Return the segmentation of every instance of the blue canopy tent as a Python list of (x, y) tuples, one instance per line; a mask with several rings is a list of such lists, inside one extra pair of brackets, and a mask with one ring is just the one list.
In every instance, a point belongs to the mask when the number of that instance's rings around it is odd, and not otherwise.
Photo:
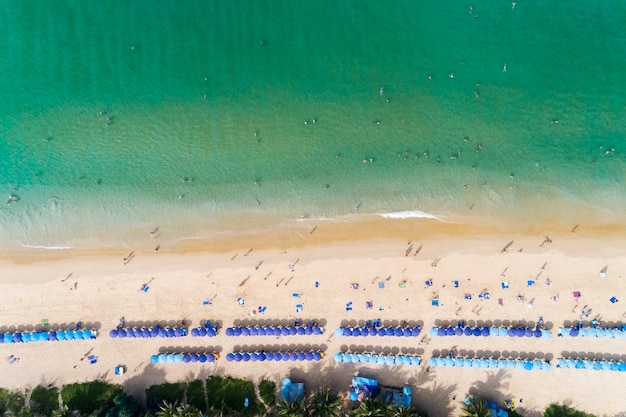
[(281, 393), (283, 400), (290, 404), (297, 402), (302, 402), (304, 399), (304, 383), (293, 383), (290, 379), (286, 378), (282, 382)]

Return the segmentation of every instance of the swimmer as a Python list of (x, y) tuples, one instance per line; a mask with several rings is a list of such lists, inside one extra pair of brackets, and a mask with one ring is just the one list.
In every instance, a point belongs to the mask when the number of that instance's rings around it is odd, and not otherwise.
[(315, 124), (317, 119), (313, 118), (312, 121), (313, 124)]
[(382, 96), (384, 95), (384, 91), (383, 87), (380, 87), (379, 91), (379, 95)]
[(432, 81), (432, 75), (428, 75), (428, 77), (427, 77), (429, 81)]
[(550, 122), (554, 125), (554, 124), (558, 124), (559, 122), (559, 120), (558, 119), (554, 119)]
[(455, 73), (453, 72), (449, 74), (449, 78), (452, 79), (456, 78), (455, 77)]
[(511, 5), (512, 3), (512, 9), (515, 9), (516, 5), (516, 2), (512, 2)]
[(380, 121), (379, 120), (375, 120), (371, 123), (375, 125), (380, 125)]
[(504, 63), (503, 68), (503, 72), (507, 72), (507, 65), (508, 64)]

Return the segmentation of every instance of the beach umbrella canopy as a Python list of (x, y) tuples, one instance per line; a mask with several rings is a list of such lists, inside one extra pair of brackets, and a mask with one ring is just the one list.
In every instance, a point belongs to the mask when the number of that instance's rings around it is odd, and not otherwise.
[(154, 354), (156, 355), (151, 355), (150, 359), (150, 363), (153, 364), (155, 364), (159, 362), (159, 360), (158, 355)]
[(281, 334), (281, 329), (277, 327), (273, 328), (273, 335), (276, 336), (280, 336)]
[(472, 331), (473, 336), (481, 336), (481, 329), (477, 328), (474, 328)]
[(4, 333), (0, 333), (0, 344), (4, 343), (4, 338), (5, 334)]
[(621, 372), (626, 372), (626, 363), (619, 363), (618, 367), (618, 371)]
[(278, 352), (274, 352), (273, 354), (275, 362), (276, 361), (281, 361), (282, 359), (282, 353)]
[[(372, 327), (368, 331), (369, 336), (376, 336), (377, 334), (377, 329)], [(317, 327), (320, 329), (320, 333), (318, 334), (321, 334), (321, 328), (319, 328), (319, 326), (315, 326)], [(315, 332), (313, 333), (316, 334)], [(315, 330), (315, 328), (313, 329)]]
[(173, 332), (175, 337), (180, 337), (184, 336), (184, 332), (182, 328), (175, 328)]
[(465, 357), (463, 366), (469, 368), (473, 367), (472, 366), (472, 359), (468, 358), (466, 358)]
[(234, 359), (234, 354), (232, 353), (228, 353), (226, 357), (226, 358), (228, 362), (232, 362)]
[(524, 369), (529, 371), (533, 369), (533, 365), (531, 361), (525, 361), (524, 364)]
[(486, 326), (481, 329), (481, 335), (485, 337), (490, 335), (490, 329)]
[(216, 337), (217, 333), (215, 329), (211, 328), (210, 328), (206, 330), (206, 333), (208, 337)]
[(499, 329), (495, 327), (493, 327), (489, 329), (489, 335), (494, 337), (499, 336)]
[[(298, 354), (295, 352), (291, 352), (290, 355), (290, 360), (294, 361), (298, 360)], [(345, 359), (345, 356), (344, 357)]]
[(74, 338), (74, 332), (72, 330), (69, 330), (65, 331), (65, 336), (66, 340), (73, 340)]
[(454, 367), (455, 365), (455, 360), (452, 358), (448, 357), (444, 359), (447, 367)]
[[(48, 337), (50, 341), (56, 341), (57, 339), (57, 333), (54, 331), (52, 331), (48, 333)], [(6, 335), (5, 336), (6, 338)]]
[(577, 337), (579, 333), (579, 330), (575, 328), (572, 328), (570, 332), (570, 336), (573, 337)]
[(381, 337), (386, 336), (386, 332), (384, 328), (379, 328), (377, 331), (377, 335)]
[(343, 362), (343, 354), (341, 352), (334, 354), (334, 357), (333, 357), (336, 362), (341, 363)]
[(470, 327), (466, 327), (464, 330), (464, 335), (467, 336), (471, 336), (473, 333), (472, 329)]
[[(83, 331), (81, 330), (76, 330), (74, 333), (74, 338), (77, 339), (83, 339)], [(35, 341), (38, 340), (38, 334), (36, 333), (32, 333), (31, 336), (31, 341)]]
[(251, 361), (257, 361), (259, 357), (258, 358), (258, 353), (256, 352), (254, 352), (250, 354), (251, 358)]
[(535, 370), (541, 370), (543, 367), (543, 363), (541, 361), (537, 360), (536, 360), (532, 362), (532, 369)]
[[(64, 340), (66, 339), (64, 331), (58, 331), (56, 334), (57, 341), (58, 340)], [(14, 336), (14, 342), (22, 341), (21, 340), (21, 334), (20, 336), (20, 340), (17, 340), (17, 335), (18, 337), (19, 333), (16, 333), (12, 336)], [(118, 337), (124, 337), (127, 335), (126, 334), (123, 330), (119, 332)]]
[(158, 337), (167, 337), (167, 330), (165, 328), (159, 327), (157, 329)]
[(498, 368), (498, 361), (495, 359), (490, 359), (489, 362), (489, 368)]
[(429, 332), (430, 336), (433, 337), (438, 336), (438, 331), (440, 330), (436, 327), (432, 327)]
[(536, 329), (533, 333), (534, 337), (537, 338), (541, 338), (542, 336), (542, 331), (538, 329)]
[(228, 327), (225, 332), (227, 336), (232, 336), (234, 335), (234, 331), (232, 327)]
[(171, 353), (169, 354), (167, 354), (167, 362), (171, 363), (175, 361), (175, 355)]
[(419, 336), (421, 332), (421, 328), (419, 326), (417, 327), (412, 328), (411, 332), (413, 337), (415, 337)]
[(580, 337), (584, 337), (588, 336), (588, 332), (587, 329), (583, 328), (580, 328), (579, 331), (579, 335)]
[(458, 367), (462, 367), (464, 366), (464, 362), (462, 358), (457, 357), (457, 358), (454, 359), (455, 365), (453, 366)]
[(249, 353), (247, 352), (243, 352), (241, 355), (242, 361), (247, 362), (248, 360), (249, 362), (251, 358)]
[(174, 354), (174, 362), (177, 363), (181, 363), (183, 360), (183, 355), (179, 353), (178, 354)]
[(356, 336), (357, 337), (361, 336), (361, 332), (360, 328), (352, 328), (351, 330), (352, 336)]
[[(41, 333), (40, 331), (40, 340), (47, 341), (49, 340), (49, 336), (47, 332), (42, 331)], [(1, 342), (2, 338), (0, 335), (0, 340)]]
[(298, 355), (298, 360), (300, 361), (304, 361), (306, 359), (306, 355), (302, 352), (299, 352)]
[(578, 369), (584, 369), (585, 365), (583, 360), (576, 360), (575, 363), (575, 368)]
[(507, 361), (503, 359), (499, 359), (498, 362), (498, 367), (499, 369), (503, 369), (507, 368)]
[(192, 363), (193, 362), (194, 363), (199, 361), (199, 357), (197, 353), (190, 353), (189, 355)]
[(191, 361), (191, 356), (188, 354), (184, 354), (183, 357), (183, 362), (188, 363)]
[(242, 328), (238, 327), (237, 327), (233, 329), (233, 332), (234, 336), (241, 336), (242, 334)]
[(480, 364), (482, 368), (488, 368), (489, 366), (489, 360), (485, 358), (481, 358), (483, 359), (480, 359)]
[[(342, 336), (350, 336), (352, 335), (352, 331), (351, 329), (346, 327), (347, 328), (340, 328), (342, 333)], [(304, 332), (304, 329), (303, 330)]]
[(129, 338), (135, 338), (135, 333), (133, 329), (126, 329), (126, 337)]
[(508, 336), (509, 334), (509, 329), (508, 329), (504, 327), (500, 327), (498, 330), (498, 336), (503, 336), (501, 337)]
[(508, 334), (511, 338), (512, 337), (516, 336), (516, 330), (513, 328), (509, 328), (508, 330)]
[(169, 338), (175, 337), (175, 333), (174, 329), (170, 328), (169, 327), (166, 331), (166, 337)]
[(289, 334), (289, 329), (286, 327), (282, 327), (284, 328), (280, 329), (280, 335), (284, 336), (288, 336)]
[(393, 328), (385, 328), (385, 335), (388, 336), (394, 336), (395, 333)]
[(284, 361), (288, 361), (290, 360), (290, 356), (289, 353), (285, 352), (282, 352), (281, 355), (281, 359)]
[(22, 342), (27, 343), (31, 341), (31, 334), (27, 332), (23, 332), (22, 335)]
[(448, 327), (446, 330), (446, 336), (454, 336), (455, 334), (455, 328), (451, 327)]
[(211, 363), (215, 362), (216, 358), (214, 353), (208, 353), (207, 355), (206, 353), (207, 359), (207, 361)]
[[(126, 338), (127, 334), (125, 329), (118, 329), (117, 332), (119, 338)], [(63, 338), (64, 336), (64, 332), (61, 331), (57, 333), (57, 338), (59, 334), (63, 334)]]
[[(303, 327), (298, 327), (297, 330), (297, 334), (300, 335), (304, 335), (306, 333), (306, 329)], [(343, 335), (343, 330), (342, 333), (338, 335), (341, 336)], [(336, 333), (337, 335), (337, 332)]]
[(458, 336), (462, 336), (463, 334), (463, 328), (459, 327), (458, 326), (455, 330), (455, 335)]
[[(393, 328), (394, 334), (394, 336), (399, 337), (403, 336), (403, 330), (400, 328), (395, 328), (394, 330)], [(444, 331), (445, 333), (445, 330)]]
[(437, 327), (437, 336), (444, 336), (446, 335), (446, 331), (445, 328), (443, 328), (439, 327), (438, 329)]
[(318, 361), (322, 359), (322, 357), (321, 352), (317, 351), (313, 353), (313, 359), (316, 361)]
[(309, 361), (313, 360), (313, 352), (309, 351), (310, 352), (306, 352), (305, 355), (306, 360)]
[(594, 361), (593, 364), (593, 369), (596, 370), (602, 370), (602, 365), (601, 361)]
[(198, 355), (198, 359), (200, 363), (205, 363), (207, 361), (207, 357), (206, 354), (202, 353), (201, 353), (199, 354)]
[(237, 352), (236, 351), (233, 355), (234, 357), (234, 361), (239, 362), (242, 360), (242, 356), (241, 353)]
[(266, 352), (266, 360), (269, 361), (274, 361), (274, 356), (273, 352)]
[(292, 335), (297, 335), (297, 328), (294, 326), (290, 326), (288, 327), (289, 335), (294, 336)]
[(525, 337), (533, 337), (533, 333), (532, 329), (525, 329), (524, 334)]
[(112, 329), (114, 330), (111, 330), (109, 334), (111, 338), (117, 338), (118, 336), (118, 330), (116, 329)]
[(239, 330), (241, 330), (241, 336), (250, 336), (250, 329), (247, 327), (243, 327)]
[(260, 352), (258, 355), (259, 362), (260, 361), (265, 361), (267, 357), (265, 353), (264, 352)]

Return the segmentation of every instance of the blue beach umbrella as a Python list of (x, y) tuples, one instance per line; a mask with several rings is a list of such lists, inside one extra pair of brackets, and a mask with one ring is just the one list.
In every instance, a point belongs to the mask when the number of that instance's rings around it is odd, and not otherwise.
[(529, 371), (533, 369), (533, 365), (531, 361), (525, 361), (523, 367), (524, 369)]
[(265, 361), (267, 357), (265, 353), (264, 352), (260, 352), (258, 355), (259, 362), (260, 361)]
[(297, 335), (297, 328), (293, 326), (289, 326), (288, 328), (289, 334), (290, 336)]
[(230, 337), (230, 336), (234, 336), (234, 329), (232, 327), (228, 327), (225, 332), (226, 335)]
[(446, 331), (445, 328), (440, 327), (438, 328), (437, 329), (437, 336), (444, 336), (446, 335)]
[(618, 367), (618, 371), (621, 372), (626, 372), (626, 363), (619, 363)]
[(266, 352), (266, 360), (269, 361), (274, 361), (274, 356), (273, 352)]
[[(144, 329), (141, 329), (141, 334), (143, 338), (150, 338), (151, 336), (150, 330), (146, 328), (142, 328)], [(91, 331), (85, 330), (84, 333), (90, 332)]]
[(593, 369), (596, 370), (602, 370), (602, 365), (601, 361), (594, 361), (593, 364)]
[[(306, 331), (305, 328), (300, 326), (300, 327), (297, 328), (297, 334), (300, 335), (305, 335)], [(339, 335), (340, 336), (344, 335), (343, 334), (343, 333)]]
[[(394, 334), (394, 336), (398, 337), (402, 337), (403, 335), (403, 330), (400, 328), (395, 328), (394, 330), (393, 328)], [(445, 333), (445, 330), (444, 331)]]
[[(49, 340), (49, 336), (47, 332), (42, 331), (41, 333), (40, 331), (40, 340), (44, 341), (48, 341)], [(0, 339), (1, 341), (1, 337), (0, 335)]]
[(215, 329), (211, 328), (210, 328), (206, 330), (206, 332), (208, 337), (216, 337), (217, 334)]
[(525, 329), (524, 334), (525, 337), (533, 337), (533, 333), (532, 329)]
[(276, 336), (280, 336), (281, 334), (281, 329), (277, 327), (276, 326), (273, 330), (273, 335)]
[(501, 369), (506, 369), (507, 367), (507, 361), (503, 359), (499, 359), (498, 362), (498, 368)]
[(361, 332), (360, 328), (354, 328), (350, 331), (352, 332), (352, 336), (358, 337), (361, 336)]
[[(205, 353), (202, 353), (198, 355), (198, 358), (200, 363), (203, 363), (207, 362), (207, 357)], [(236, 356), (235, 359), (236, 361)]]
[(582, 337), (586, 337), (588, 336), (588, 332), (587, 329), (583, 328), (580, 328), (579, 331), (579, 336)]
[(461, 336), (465, 333), (464, 332), (463, 328), (459, 327), (458, 326), (455, 330), (455, 336)]
[[(59, 331), (56, 333), (56, 337), (58, 341), (66, 340), (65, 333), (64, 331)], [(120, 331), (118, 337), (125, 337), (126, 335), (124, 331)], [(19, 334), (15, 333), (17, 334), (14, 334), (14, 340), (16, 343), (16, 336)]]
[(129, 338), (135, 338), (135, 333), (133, 329), (127, 329), (126, 332), (126, 337)]
[(320, 361), (322, 358), (321, 352), (317, 351), (315, 353), (314, 351), (313, 357), (315, 361)]
[(281, 355), (283, 361), (288, 361), (290, 360), (290, 356), (289, 353), (285, 352), (282, 352)]
[[(54, 331), (50, 331), (48, 334), (48, 339), (51, 341), (56, 341), (57, 339), (57, 333)], [(5, 336), (6, 338), (6, 335)]]
[[(39, 341), (39, 332), (32, 332), (30, 336), (30, 338), (32, 342), (36, 342)], [(81, 333), (82, 335), (82, 332)]]
[(495, 337), (499, 336), (499, 329), (495, 327), (493, 327), (489, 329), (489, 335), (493, 337)]
[(464, 361), (464, 367), (469, 368), (473, 367), (472, 366), (472, 359), (470, 358), (465, 358)]
[(454, 359), (455, 365), (455, 367), (462, 367), (464, 366), (464, 362), (462, 358), (460, 358), (458, 357)]
[(280, 335), (284, 336), (288, 336), (289, 334), (289, 329), (285, 327), (284, 327), (280, 329)]
[(66, 330), (68, 331), (65, 331), (65, 339), (68, 340), (73, 340), (74, 338), (74, 332), (70, 330)]
[(164, 338), (167, 337), (167, 330), (165, 328), (159, 327), (158, 326), (157, 331), (158, 337)]
[(394, 336), (395, 333), (394, 328), (393, 328), (387, 327), (389, 328), (385, 328), (385, 335), (388, 336)]
[(118, 330), (116, 329), (112, 329), (114, 330), (111, 330), (109, 334), (111, 338), (117, 338), (118, 336)]
[(415, 337), (419, 336), (421, 332), (421, 328), (418, 326), (413, 328), (412, 328), (411, 332), (413, 337)]
[(260, 326), (258, 330), (258, 335), (261, 336), (272, 335), (273, 333), (273, 332), (271, 333), (269, 332), (267, 327), (263, 326)]
[(498, 368), (498, 361), (495, 359), (490, 359), (489, 362), (489, 368)]
[(207, 335), (207, 329), (203, 328), (199, 328), (198, 331), (198, 335), (199, 337), (203, 337)]
[(159, 329), (157, 328), (149, 328), (150, 336), (151, 338), (155, 338), (158, 337), (159, 333)]
[(177, 328), (172, 332), (174, 333), (174, 337), (182, 337), (184, 336), (184, 332), (182, 328)]
[(23, 332), (22, 335), (22, 341), (23, 343), (27, 343), (31, 341), (31, 337), (30, 333), (27, 332)]
[(259, 331), (258, 327), (254, 326), (249, 328), (249, 334), (252, 336), (258, 336)]
[(309, 361), (313, 360), (313, 352), (310, 351), (305, 353), (305, 358), (308, 362)]
[(313, 332), (312, 327), (308, 326), (306, 326), (305, 329), (305, 335), (312, 335)]
[(303, 352), (299, 352), (298, 355), (298, 360), (300, 361), (304, 361), (306, 357), (306, 356)]
[(295, 361), (298, 360), (298, 354), (295, 352), (291, 352), (290, 355), (290, 359), (291, 361)]
[[(371, 336), (376, 336), (377, 334), (377, 329), (372, 327), (368, 331), (368, 335)], [(320, 330), (321, 332), (321, 327)]]
[(509, 336), (508, 329), (504, 327), (500, 327), (498, 330), (498, 336), (502, 337)]
[(508, 336), (513, 337), (515, 337), (517, 332), (516, 333), (516, 329), (512, 328), (509, 328), (508, 331)]
[(274, 361), (281, 361), (282, 359), (282, 354), (279, 352), (275, 352), (273, 353)]
[(579, 333), (579, 330), (575, 328), (572, 328), (570, 332), (570, 336), (573, 337), (577, 337)]
[(481, 330), (478, 328), (474, 328), (472, 331), (473, 336), (481, 336)]
[(542, 336), (542, 331), (538, 329), (536, 329), (533, 333), (534, 337), (537, 338), (541, 338)]
[(239, 327), (237, 327), (233, 329), (233, 335), (238, 337), (242, 335), (242, 329)]
[(452, 358), (449, 357), (445, 358), (445, 363), (447, 367), (454, 367), (455, 365), (455, 360)]
[(343, 355), (340, 351), (339, 353), (336, 353), (333, 357), (335, 361), (335, 362), (342, 363), (343, 361)]
[(251, 356), (251, 361), (258, 361), (258, 359), (259, 357), (257, 352), (253, 352), (249, 355)]
[(471, 336), (473, 333), (472, 328), (468, 327), (467, 326), (464, 330), (464, 335), (467, 336)]
[(250, 336), (250, 329), (248, 327), (245, 327), (241, 328), (241, 336)]
[(490, 334), (490, 330), (489, 328), (485, 326), (480, 331), (482, 336), (485, 337), (489, 336)]
[(228, 353), (226, 357), (226, 359), (228, 362), (232, 362), (234, 359), (234, 354), (232, 353)]
[(489, 360), (485, 358), (481, 358), (483, 359), (480, 359), (480, 367), (483, 368), (488, 368), (489, 366)]
[(381, 337), (386, 336), (386, 332), (384, 328), (379, 328), (377, 331), (377, 335)]
[(154, 354), (156, 355), (151, 355), (150, 359), (150, 363), (153, 364), (155, 364), (159, 362), (158, 355)]
[(199, 357), (197, 353), (190, 353), (190, 358), (192, 363), (195, 363), (199, 361)]
[(3, 344), (4, 342), (4, 338), (5, 334), (4, 333), (0, 333), (0, 344)]
[(249, 353), (248, 352), (244, 352), (241, 354), (242, 360), (242, 361), (246, 362), (250, 361), (251, 358)]
[(171, 353), (170, 353), (166, 355), (167, 357), (167, 362), (169, 363), (173, 363), (175, 360), (175, 355)]
[(454, 336), (455, 334), (455, 328), (451, 327), (448, 327), (446, 330), (446, 336)]
[(208, 353), (207, 355), (206, 353), (207, 359), (207, 361), (211, 363), (215, 362), (216, 358), (214, 353)]
[(432, 337), (438, 336), (438, 330), (440, 330), (436, 327), (432, 327), (429, 332), (429, 335)]
[(517, 328), (516, 331), (516, 336), (519, 337), (524, 337), (525, 333), (525, 329), (521, 328)]
[(585, 365), (583, 360), (576, 360), (575, 363), (575, 368), (578, 369), (584, 369)]
[(198, 337), (199, 335), (199, 333), (198, 328), (192, 328), (191, 332), (191, 336), (194, 337)]
[(181, 363), (183, 360), (183, 355), (179, 353), (175, 354), (174, 355), (174, 362), (177, 363)]
[[(232, 355), (234, 355), (234, 361), (239, 362), (242, 360), (242, 356), (241, 353), (237, 352), (236, 352)], [(268, 357), (269, 359), (269, 354)]]
[(184, 354), (183, 358), (183, 362), (186, 363), (192, 362), (191, 361), (191, 356), (188, 354)]

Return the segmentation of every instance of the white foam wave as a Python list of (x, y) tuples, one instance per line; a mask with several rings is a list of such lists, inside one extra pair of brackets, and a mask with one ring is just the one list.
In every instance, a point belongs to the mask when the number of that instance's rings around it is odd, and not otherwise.
[(384, 218), (395, 219), (418, 218), (423, 218), (441, 220), (440, 217), (433, 214), (424, 212), (417, 210), (413, 211), (406, 211), (386, 213), (378, 213), (377, 215)]
[(54, 250), (67, 250), (72, 249), (72, 247), (66, 246), (51, 246), (35, 245), (31, 245), (23, 244), (20, 246), (27, 248), (35, 249)]

